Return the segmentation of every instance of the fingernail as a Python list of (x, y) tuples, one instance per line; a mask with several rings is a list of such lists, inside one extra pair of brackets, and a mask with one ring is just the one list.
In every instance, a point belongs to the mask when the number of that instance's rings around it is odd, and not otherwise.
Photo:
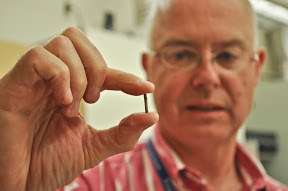
[(155, 112), (151, 112), (149, 113), (157, 122), (159, 119), (159, 114)]
[(154, 90), (155, 87), (153, 83), (149, 81), (145, 80), (141, 80), (141, 83), (145, 85), (146, 86), (147, 86), (152, 89)]

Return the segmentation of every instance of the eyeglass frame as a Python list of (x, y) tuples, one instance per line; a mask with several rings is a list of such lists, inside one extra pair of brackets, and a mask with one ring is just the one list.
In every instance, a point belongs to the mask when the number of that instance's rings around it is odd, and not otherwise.
[[(164, 58), (163, 54), (163, 50), (164, 50), (167, 48), (176, 48), (177, 46), (165, 46), (159, 50), (154, 50), (152, 49), (148, 52), (153, 56), (159, 58), (162, 63), (168, 67), (177, 69), (178, 68), (186, 68), (193, 64), (190, 64), (182, 66), (177, 66), (170, 63)], [(257, 52), (255, 51), (250, 51), (248, 59), (249, 59), (249, 63), (252, 62), (257, 62), (259, 61), (259, 57)], [(195, 64), (199, 65), (199, 63), (203, 62), (203, 56), (201, 56), (201, 54), (198, 53), (199, 51), (194, 51), (194, 48), (193, 51), (193, 52), (197, 52), (198, 54), (196, 54), (197, 56), (197, 63)], [(213, 56), (211, 61), (209, 62), (214, 63), (215, 61), (215, 56)], [(243, 56), (239, 56), (244, 59), (245, 57)], [(239, 63), (240, 62), (242, 59), (239, 59)], [(192, 50), (191, 46), (189, 49), (191, 49)], [(182, 48), (185, 47), (184, 45)], [(179, 47), (181, 47), (182, 46), (178, 46)], [(243, 52), (242, 55), (244, 55)]]

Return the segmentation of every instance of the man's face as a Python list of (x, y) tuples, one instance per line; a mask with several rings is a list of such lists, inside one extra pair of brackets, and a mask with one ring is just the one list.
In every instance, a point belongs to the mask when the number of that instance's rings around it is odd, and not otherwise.
[[(172, 0), (170, 6), (165, 10), (159, 13), (152, 36), (152, 46), (157, 55), (146, 55), (143, 64), (149, 79), (156, 85), (154, 96), (157, 109), (160, 115), (160, 125), (162, 134), (168, 138), (187, 143), (200, 142), (226, 141), (233, 137), (246, 118), (250, 111), (253, 100), (253, 93), (259, 77), (260, 69), (264, 59), (264, 53), (253, 51), (254, 31), (251, 16), (248, 9), (238, 0), (225, 0), (221, 1), (209, 0), (200, 1), (194, 0)], [(170, 66), (167, 61), (181, 62), (194, 60), (190, 65), (178, 67)], [(227, 66), (226, 61), (234, 63), (233, 67)], [(256, 62), (254, 52), (260, 58)]]

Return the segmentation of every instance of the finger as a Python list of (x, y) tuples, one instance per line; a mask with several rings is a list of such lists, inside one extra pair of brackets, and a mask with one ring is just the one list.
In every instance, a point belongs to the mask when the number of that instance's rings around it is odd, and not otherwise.
[(104, 84), (102, 88), (102, 90), (106, 89), (107, 90), (119, 90), (131, 95), (141, 95), (145, 93), (150, 93), (154, 91), (154, 86), (151, 82), (143, 80), (140, 78), (132, 74), (109, 68), (107, 71), (106, 80), (105, 78)]
[(102, 160), (112, 155), (130, 150), (134, 147), (143, 131), (154, 124), (158, 121), (159, 117), (157, 113), (136, 113), (138, 114), (133, 114), (125, 118), (120, 122), (118, 126), (111, 128), (107, 130), (99, 131), (91, 128), (91, 136), (89, 136), (90, 139), (85, 138), (85, 153), (87, 156), (86, 158), (88, 162), (86, 165), (86, 168), (90, 168)]
[(115, 141), (116, 145), (120, 146), (120, 150), (115, 151), (117, 152), (121, 152), (126, 151), (132, 149), (134, 145), (135, 145), (143, 131), (154, 124), (158, 121), (159, 117), (157, 113), (136, 113), (138, 114), (133, 114), (127, 117), (122, 120), (121, 121), (117, 127), (111, 129), (111, 136), (114, 141)]
[(99, 97), (100, 91), (106, 75), (106, 64), (102, 56), (98, 50), (89, 40), (86, 36), (86, 35), (76, 28), (71, 27), (64, 31), (63, 35), (67, 36), (72, 42), (78, 53), (81, 59), (85, 69), (88, 83), (87, 88), (84, 95), (84, 100), (87, 102), (92, 103), (96, 101)]
[[(12, 70), (7, 76), (10, 80), (9, 80), (9, 87), (13, 87), (18, 94), (31, 94), (31, 92), (38, 82), (43, 81), (45, 82), (44, 85), (48, 82), (49, 86), (50, 87), (45, 89), (52, 89), (54, 98), (58, 104), (66, 105), (71, 103), (73, 99), (72, 94), (70, 88), (70, 76), (68, 67), (59, 59), (55, 56), (42, 47), (35, 47), (27, 52), (18, 62)], [(24, 96), (27, 97), (27, 95)]]
[(80, 102), (83, 96), (86, 89), (87, 84), (87, 80), (84, 68), (80, 58), (79, 57), (70, 39), (65, 36), (61, 35), (59, 35), (49, 42), (45, 47), (47, 50), (56, 56), (60, 59), (66, 64), (69, 69), (70, 75), (70, 84), (73, 97), (73, 104), (67, 108), (68, 115), (72, 116), (78, 114)]

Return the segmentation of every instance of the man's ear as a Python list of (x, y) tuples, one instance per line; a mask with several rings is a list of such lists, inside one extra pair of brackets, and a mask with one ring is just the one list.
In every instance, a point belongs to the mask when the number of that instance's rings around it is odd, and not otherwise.
[(261, 77), (262, 69), (267, 57), (266, 51), (263, 49), (259, 49), (257, 52), (256, 67), (256, 75), (257, 77), (256, 84), (260, 81)]

